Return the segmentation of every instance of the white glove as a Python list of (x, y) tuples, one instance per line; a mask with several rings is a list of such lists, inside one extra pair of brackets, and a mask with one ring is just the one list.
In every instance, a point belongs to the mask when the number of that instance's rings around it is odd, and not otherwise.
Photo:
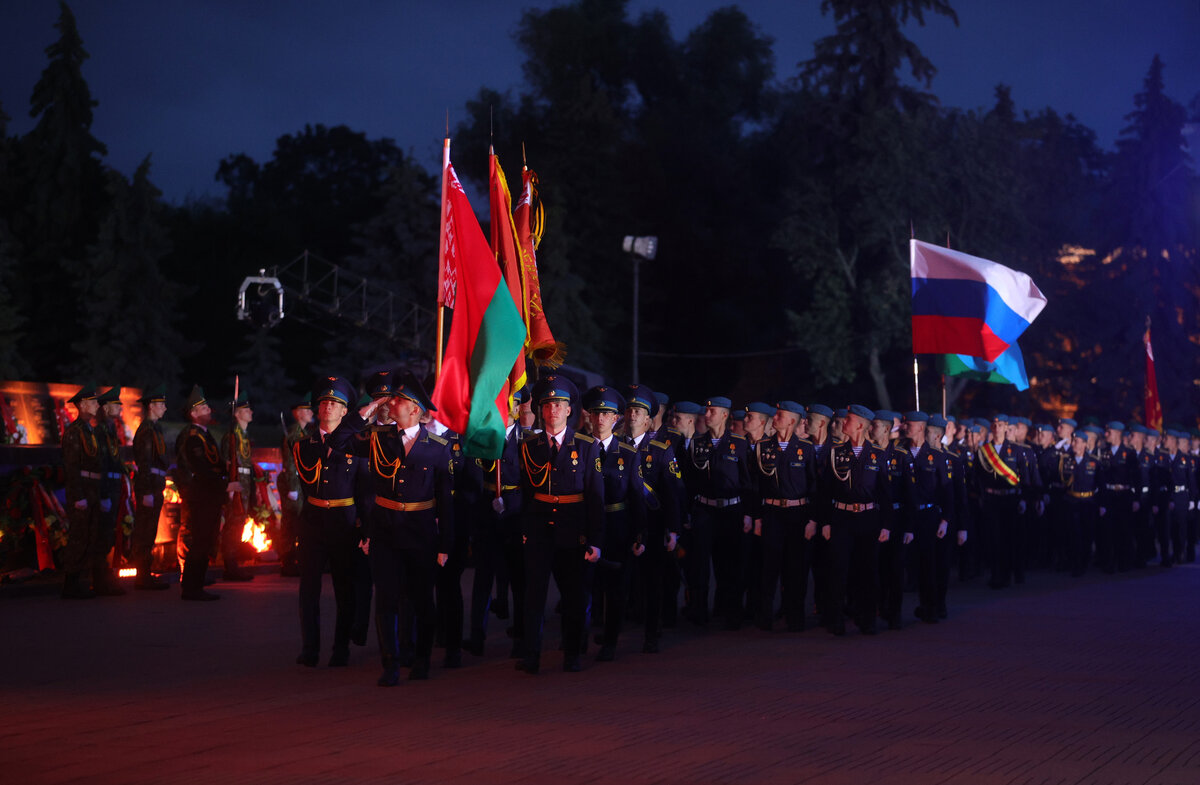
[(86, 510), (88, 506), (88, 503), (86, 499), (78, 499), (74, 504), (74, 508), (81, 510)]
[(299, 493), (295, 490), (291, 490), (293, 491), (288, 491), (287, 496), (288, 500), (295, 501), (299, 499)]
[(1192, 511), (1196, 509), (1196, 502), (1194, 501), (1190, 501), (1189, 504), (1189, 508), (1188, 506), (1189, 511)]
[(753, 522), (751, 516), (745, 515), (743, 521), (743, 529), (744, 533), (748, 533), (752, 530), (753, 526)]
[(890, 531), (886, 529), (881, 529), (878, 539), (878, 542), (885, 543), (889, 540), (890, 536)]
[(1100, 517), (1104, 517), (1106, 513), (1106, 508), (1102, 506), (1099, 509), (1099, 515)]
[(907, 545), (912, 543), (914, 539), (914, 534), (911, 532), (904, 532), (902, 539), (902, 544)]
[(142, 497), (141, 502), (144, 507), (152, 507), (154, 504), (154, 494), (147, 494)]
[(111, 499), (104, 498), (100, 502), (100, 507), (101, 511), (106, 512), (111, 511), (112, 505)]
[(968, 538), (968, 532), (965, 530), (960, 530), (957, 534), (957, 543), (960, 547), (965, 544)]
[(938, 539), (944, 538), (948, 531), (948, 524), (946, 520), (942, 520), (939, 524), (936, 534)]
[(674, 551), (677, 545), (678, 535), (674, 532), (668, 532), (666, 539), (666, 550), (670, 552)]
[(817, 523), (811, 519), (806, 525), (804, 535), (806, 540), (810, 540), (815, 537), (817, 529)]
[(505, 503), (502, 497), (495, 497), (492, 501), (491, 505), (494, 512), (498, 515), (503, 514), (506, 510)]
[(1132, 512), (1137, 513), (1140, 509), (1140, 502), (1135, 500), (1132, 504)]
[(1039, 517), (1043, 515), (1045, 511), (1045, 501), (1039, 500), (1036, 504), (1036, 512)]

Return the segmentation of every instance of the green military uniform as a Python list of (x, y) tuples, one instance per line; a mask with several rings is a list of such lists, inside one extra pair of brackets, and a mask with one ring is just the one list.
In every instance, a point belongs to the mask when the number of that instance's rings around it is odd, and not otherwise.
[[(182, 498), (181, 520), (177, 550), (183, 569), (181, 580), (182, 598), (186, 600), (217, 600), (220, 596), (204, 591), (205, 572), (216, 540), (225, 493), (227, 465), (215, 440), (206, 426), (191, 422), (184, 427), (175, 441), (176, 467), (173, 478)], [(187, 412), (206, 404), (203, 390), (195, 385), (187, 403)]]
[[(224, 579), (237, 581), (252, 580), (253, 574), (240, 569), (238, 559), (246, 517), (251, 517), (255, 504), (254, 463), (252, 457), (252, 444), (246, 432), (235, 422), (230, 430), (221, 440), (221, 454), (228, 461), (232, 454), (237, 474), (230, 480), (236, 480), (241, 486), (242, 506), (246, 516), (240, 520), (231, 520), (227, 517), (221, 530), (220, 549), (224, 564)], [(246, 397), (242, 396), (232, 404), (235, 410), (250, 405)], [(231, 439), (235, 442), (231, 447)]]
[[(116, 544), (117, 528), (123, 524), (122, 507), (127, 471), (120, 454), (121, 438), (117, 431), (119, 421), (103, 416), (95, 429), (101, 462), (99, 494), (99, 512), (102, 537), (103, 563), (94, 569), (105, 571), (100, 580), (105, 589), (96, 588), (96, 573), (93, 579), (93, 587), (98, 593), (115, 595), (124, 594), (107, 562), (107, 554)], [(108, 414), (104, 407), (109, 404), (120, 404), (120, 386), (115, 386), (98, 396), (102, 416)], [(118, 563), (119, 553), (114, 558), (114, 566)]]
[[(294, 577), (299, 575), (296, 546), (298, 520), (304, 505), (300, 481), (296, 467), (294, 453), (295, 445), (311, 436), (314, 430), (312, 426), (306, 427), (296, 421), (285, 433), (281, 446), (282, 466), (276, 480), (280, 498), (281, 516), (279, 541), (276, 546), (281, 562), (281, 574)], [(312, 409), (311, 397), (313, 393), (309, 392), (292, 408)]]
[[(102, 464), (99, 441), (88, 416), (81, 411), (80, 416), (66, 427), (62, 441), (64, 473), (68, 520), (68, 535), (62, 562), (65, 578), (62, 596), (66, 598), (91, 598), (95, 593), (80, 582), (84, 572), (88, 571), (105, 570), (104, 560), (106, 555), (99, 511)], [(68, 401), (78, 406), (98, 398), (94, 386), (88, 383)]]
[(133, 485), (136, 501), (131, 547), (131, 559), (137, 570), (136, 589), (166, 589), (169, 584), (156, 578), (151, 572), (153, 551), (163, 502), (163, 497), (169, 465), (162, 426), (145, 415), (145, 409), (154, 403), (165, 403), (165, 385), (160, 385), (147, 393), (140, 400), (144, 408), (144, 417), (134, 436), (132, 448), (136, 470)]

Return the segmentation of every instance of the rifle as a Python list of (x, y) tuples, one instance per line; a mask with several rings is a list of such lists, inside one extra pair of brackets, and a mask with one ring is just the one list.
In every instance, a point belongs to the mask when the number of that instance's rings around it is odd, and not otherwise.
[[(238, 448), (236, 410), (236, 405), (239, 395), (239, 377), (235, 374), (235, 386), (233, 399), (230, 405), (231, 420), (229, 436), (228, 476), (231, 481), (240, 480), (238, 469)], [(239, 527), (239, 539), (245, 526), (247, 515), (243, 503), (242, 494), (240, 489), (227, 497), (224, 509), (224, 519), (227, 526), (232, 523)]]

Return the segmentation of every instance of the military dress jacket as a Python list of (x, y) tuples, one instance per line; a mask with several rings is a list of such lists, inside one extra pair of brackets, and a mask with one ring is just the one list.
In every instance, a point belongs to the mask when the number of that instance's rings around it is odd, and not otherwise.
[(605, 513), (604, 536), (608, 547), (626, 549), (636, 541), (645, 543), (646, 525), (646, 511), (645, 498), (639, 471), (638, 450), (614, 434), (606, 449), (599, 439), (601, 470), (604, 487)]
[(715, 443), (708, 433), (693, 437), (687, 452), (685, 475), (690, 474), (694, 477), (694, 487), (689, 489), (698, 497), (726, 500), (738, 498), (747, 503), (752, 490), (749, 460), (749, 443), (744, 436), (725, 431)]
[(819, 510), (823, 512), (821, 522), (835, 524), (838, 518), (834, 513), (841, 509), (858, 515), (867, 504), (877, 513), (881, 529), (892, 529), (892, 501), (886, 454), (882, 449), (865, 442), (856, 458), (849, 439), (827, 445), (818, 464)]
[(808, 517), (814, 517), (815, 498), (817, 479), (817, 458), (813, 443), (793, 434), (785, 446), (781, 446), (777, 436), (761, 440), (752, 446), (750, 462), (755, 489), (751, 501), (751, 514), (757, 519), (762, 517), (765, 508), (769, 506), (781, 506), (778, 502), (801, 501)]
[(100, 497), (100, 484), (102, 468), (101, 447), (94, 428), (81, 416), (69, 424), (64, 430), (62, 442), (65, 487), (68, 509), (81, 499), (86, 499), (90, 507), (96, 505)]
[(684, 489), (680, 468), (671, 442), (660, 440), (648, 432), (636, 447), (641, 487), (644, 496), (647, 536), (661, 537), (668, 532), (679, 533)]
[(359, 499), (362, 489), (362, 475), (365, 470), (365, 460), (341, 449), (334, 450), (327, 437), (318, 431), (292, 443), (291, 455), (302, 506), (300, 512), (301, 520), (318, 526), (351, 527), (356, 523)]
[(956, 521), (955, 510), (958, 496), (956, 458), (943, 450), (931, 448), (928, 444), (924, 444), (909, 464), (908, 479), (910, 502), (916, 511), (936, 509), (941, 520), (945, 520), (949, 523)]
[(562, 444), (552, 456), (549, 434), (527, 432), (520, 445), (522, 504), (522, 533), (526, 541), (551, 539), (555, 548), (572, 548), (582, 546), (604, 547), (605, 504), (606, 498), (600, 456), (601, 445), (598, 441), (567, 426), (562, 435)]
[(160, 496), (164, 490), (169, 465), (162, 426), (158, 421), (152, 421), (147, 418), (142, 421), (134, 435), (132, 451), (136, 471), (133, 484), (135, 495), (140, 498), (146, 495)]
[(208, 429), (190, 422), (182, 429), (175, 441), (176, 467), (172, 477), (183, 498), (223, 497), (227, 483), (226, 476), (226, 457), (222, 453), (216, 441)]

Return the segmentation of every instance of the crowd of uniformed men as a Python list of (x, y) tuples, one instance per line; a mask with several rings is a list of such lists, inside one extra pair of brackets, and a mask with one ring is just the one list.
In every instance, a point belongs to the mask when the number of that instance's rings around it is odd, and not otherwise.
[[(434, 644), (444, 647), (444, 668), (461, 667), (463, 654), (484, 655), (490, 615), (510, 620), (511, 656), (527, 674), (541, 669), (549, 578), (558, 586), (563, 670), (579, 671), (595, 626), (596, 661), (612, 661), (626, 620), (638, 620), (643, 653), (658, 653), (663, 632), (681, 618), (703, 627), (715, 616), (727, 630), (751, 622), (760, 629), (801, 632), (813, 618), (833, 635), (846, 635), (846, 615), (861, 634), (903, 627), (903, 593), (917, 589), (916, 619), (931, 624), (947, 618), (951, 574), (965, 581), (986, 570), (992, 589), (1023, 582), (1029, 569), (1041, 568), (1081, 575), (1091, 567), (1107, 573), (1195, 561), (1200, 433), (1107, 422), (1103, 428), (1063, 418), (1053, 426), (999, 413), (988, 420), (779, 401), (735, 408), (728, 396), (673, 403), (641, 384), (578, 391), (568, 377), (550, 374), (514, 396), (499, 461), (468, 458), (460, 435), (444, 430), (422, 385), (411, 374), (383, 372), (372, 378), (362, 399), (347, 380), (328, 376), (294, 407), (279, 480), (283, 510), (283, 572), (300, 577), (301, 666), (319, 664), (321, 575), (329, 568), (337, 607), (329, 666), (347, 666), (350, 644), (366, 645), (372, 589), (384, 687), (397, 684), (401, 667), (411, 679), (428, 679)], [(180, 552), (184, 600), (219, 599), (205, 588), (207, 563), (218, 545), (222, 511), (238, 494), (252, 494), (248, 400), (234, 402), (235, 427), (220, 446), (208, 431), (212, 411), (198, 386), (183, 406), (187, 423), (168, 454), (159, 421), (167, 407), (162, 387), (145, 395), (145, 417), (133, 440), (135, 515), (131, 546), (139, 590), (168, 587), (151, 573), (150, 556), (168, 470), (182, 497)], [(70, 524), (63, 597), (124, 593), (104, 560), (113, 540), (121, 468), (111, 422), (120, 410), (119, 387), (100, 394), (89, 384), (72, 399), (80, 411), (63, 440)], [(239, 528), (223, 527), (224, 580), (249, 580), (236, 556)], [(462, 575), (469, 564), (475, 568), (469, 599), (462, 594)], [(238, 477), (228, 476), (234, 452)]]

